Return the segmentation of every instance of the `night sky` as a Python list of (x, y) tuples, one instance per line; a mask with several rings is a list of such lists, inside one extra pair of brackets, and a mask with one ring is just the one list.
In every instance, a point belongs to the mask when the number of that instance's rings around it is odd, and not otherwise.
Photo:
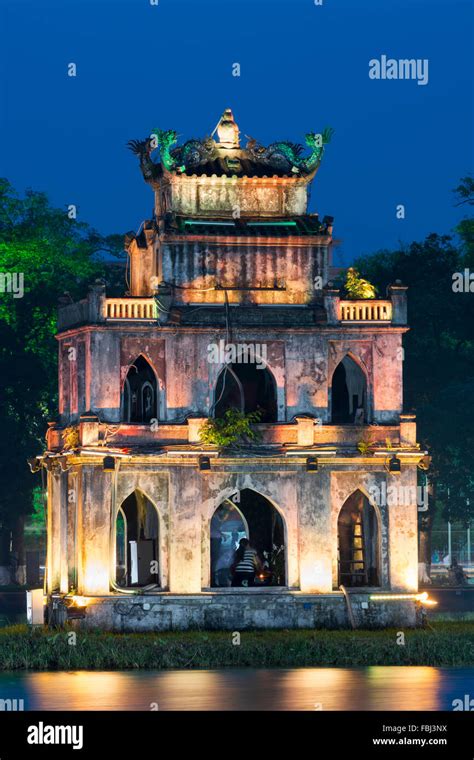
[[(1, 112), (0, 172), (21, 192), (27, 187), (46, 191), (55, 206), (77, 205), (80, 218), (104, 233), (135, 231), (152, 210), (152, 191), (141, 178), (136, 158), (124, 147), (129, 139), (146, 137), (153, 128), (176, 129), (183, 140), (211, 133), (225, 107), (232, 107), (243, 141), (248, 134), (265, 144), (279, 140), (304, 141), (304, 133), (332, 126), (336, 131), (312, 188), (310, 210), (335, 216), (335, 237), (342, 241), (336, 262), (348, 262), (358, 255), (418, 239), (431, 232), (448, 233), (465, 212), (454, 207), (452, 190), (472, 167), (471, 3), (445, 0), (326, 0), (318, 7), (313, 0), (162, 0), (154, 7), (149, 0), (0, 0), (1, 46)], [(369, 60), (383, 55), (394, 58), (429, 59), (429, 83), (423, 87), (415, 81), (369, 80)], [(406, 220), (396, 219), (396, 204), (406, 205)], [(77, 78), (68, 77), (67, 65), (77, 64)], [(232, 76), (232, 64), (240, 63), (241, 77)]]

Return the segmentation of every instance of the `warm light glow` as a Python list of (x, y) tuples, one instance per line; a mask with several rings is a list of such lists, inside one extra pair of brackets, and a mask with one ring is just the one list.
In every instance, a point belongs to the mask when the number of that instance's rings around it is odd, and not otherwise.
[(428, 592), (421, 592), (423, 593), (411, 594), (386, 594), (372, 595), (369, 597), (370, 601), (391, 601), (410, 600), (417, 601), (424, 605), (432, 606), (437, 604), (437, 602), (428, 598)]
[(312, 593), (326, 593), (332, 590), (332, 578), (330, 565), (321, 560), (315, 560), (312, 558), (301, 562), (301, 591)]
[(414, 592), (418, 591), (418, 569), (416, 565), (405, 572), (405, 582), (404, 586)]
[(438, 602), (434, 600), (429, 598), (427, 592), (423, 592), (425, 593), (418, 595), (418, 600), (422, 605), (427, 606), (434, 606), (438, 604)]
[(416, 600), (419, 595), (415, 594), (381, 594), (379, 595), (372, 595), (369, 597), (371, 601), (388, 601), (395, 600), (393, 601), (404, 600)]
[(108, 563), (98, 559), (87, 558), (84, 571), (83, 586), (83, 590), (89, 595), (108, 593), (109, 589), (109, 570)]
[(82, 596), (77, 596), (73, 595), (75, 596), (69, 597), (72, 601), (72, 606), (77, 607), (83, 607), (87, 606), (90, 602), (90, 599), (86, 597)]

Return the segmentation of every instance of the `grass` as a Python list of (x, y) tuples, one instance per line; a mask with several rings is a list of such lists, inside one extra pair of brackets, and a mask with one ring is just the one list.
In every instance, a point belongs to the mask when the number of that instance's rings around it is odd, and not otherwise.
[(234, 645), (232, 632), (209, 632), (199, 631), (142, 633), (78, 632), (75, 645), (70, 643), (72, 630), (57, 632), (41, 628), (30, 628), (25, 625), (16, 625), (0, 629), (0, 670), (153, 669), (175, 669), (241, 667), (297, 667), (320, 666), (347, 667), (377, 665), (474, 666), (474, 622), (436, 623), (430, 628), (404, 630), (405, 646), (397, 644), (398, 631), (394, 629), (376, 631), (360, 630), (356, 631), (344, 630), (337, 631), (315, 630), (242, 631), (240, 645)]

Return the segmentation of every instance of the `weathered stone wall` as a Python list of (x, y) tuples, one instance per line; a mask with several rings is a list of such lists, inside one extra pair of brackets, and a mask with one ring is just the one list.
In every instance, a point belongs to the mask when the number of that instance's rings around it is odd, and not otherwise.
[[(346, 628), (350, 627), (345, 600), (343, 594), (314, 595), (286, 592), (266, 593), (232, 592), (177, 596), (170, 594), (129, 597), (91, 598), (84, 618), (72, 621), (76, 628), (124, 631), (154, 631), (194, 629), (240, 631), (251, 629), (281, 629)], [(413, 627), (419, 623), (419, 611), (414, 601), (390, 601), (380, 602), (370, 601), (368, 594), (353, 594), (350, 599), (357, 627), (364, 628), (397, 627)]]
[[(267, 178), (245, 177), (240, 178), (223, 176), (219, 177), (193, 177), (175, 175), (170, 177), (171, 195), (171, 205), (175, 213), (202, 217), (231, 216), (238, 210), (241, 215), (262, 217), (283, 216), (298, 216), (306, 213), (308, 180), (304, 178)], [(159, 212), (159, 203), (156, 210)]]
[[(128, 249), (130, 260), (130, 292), (135, 296), (149, 296), (153, 294), (154, 288), (154, 282), (153, 278), (157, 276), (157, 248), (158, 240), (152, 231), (146, 230), (144, 234), (145, 241), (140, 240), (141, 246), (138, 245), (136, 240), (132, 241)], [(151, 226), (150, 222), (146, 223)]]
[[(267, 499), (282, 517), (285, 531), (286, 565), (286, 586), (310, 593), (327, 593), (337, 586), (337, 523), (339, 512), (347, 498), (358, 489), (366, 495), (376, 511), (378, 521), (379, 565), (379, 587), (396, 591), (411, 592), (417, 589), (417, 534), (416, 467), (405, 467), (400, 476), (389, 475), (381, 459), (369, 468), (358, 466), (324, 466), (316, 473), (308, 472), (290, 462), (285, 467), (244, 460), (220, 465), (219, 470), (201, 473), (192, 462), (176, 465), (145, 464), (131, 461), (120, 461), (114, 474), (103, 472), (102, 461), (99, 457), (96, 463), (76, 467), (67, 475), (49, 474), (49, 520), (48, 589), (66, 592), (71, 578), (77, 578), (78, 593), (89, 595), (108, 593), (115, 570), (115, 520), (118, 508), (135, 489), (139, 489), (155, 505), (159, 520), (159, 558), (161, 587), (177, 594), (197, 593), (210, 586), (210, 522), (215, 511), (225, 499), (245, 489), (256, 491)], [(415, 501), (400, 505), (374, 500), (374, 488), (383, 493), (382, 485), (392, 485), (396, 483), (413, 495)]]
[(47, 583), (48, 591), (64, 591), (61, 582), (63, 576), (62, 567), (64, 560), (65, 545), (64, 540), (65, 533), (64, 528), (64, 513), (67, 502), (67, 474), (57, 471), (48, 475), (48, 501), (47, 524)]
[[(124, 379), (130, 366), (139, 355), (143, 354), (155, 371), (159, 392), (159, 419), (164, 422), (183, 422), (188, 415), (208, 416), (212, 408), (217, 379), (224, 365), (210, 362), (209, 346), (226, 340), (225, 330), (208, 328), (174, 330), (170, 328), (142, 327), (127, 328), (99, 327), (87, 330), (87, 341), (80, 334), (66, 336), (60, 346), (61, 423), (77, 421), (79, 415), (90, 410), (98, 414), (103, 421), (116, 422), (121, 421), (121, 397)], [(239, 328), (237, 343), (265, 346), (268, 367), (273, 374), (277, 385), (278, 422), (289, 422), (297, 414), (312, 414), (328, 424), (331, 419), (331, 381), (336, 366), (346, 354), (350, 355), (362, 369), (367, 380), (368, 420), (383, 424), (397, 423), (402, 409), (402, 357), (400, 332), (384, 328), (383, 336), (369, 326), (348, 328), (341, 334), (340, 330), (327, 328), (316, 332), (265, 328)], [(69, 350), (72, 345), (77, 349), (77, 358), (71, 362)]]
[(86, 359), (90, 354), (89, 333), (78, 333), (66, 336), (59, 344), (58, 357), (59, 414), (61, 420), (67, 423), (72, 420), (76, 421), (80, 414), (84, 412), (89, 402), (88, 393), (90, 389), (90, 380), (86, 373)]
[(416, 491), (417, 483), (417, 473), (416, 468), (404, 468), (399, 476), (391, 476), (390, 480), (393, 486), (393, 481), (398, 479), (398, 487), (403, 496), (400, 503), (390, 503), (388, 509), (389, 526), (388, 535), (388, 554), (390, 570), (390, 585), (392, 590), (412, 592), (418, 590), (418, 511)]
[(78, 578), (78, 592), (88, 594), (105, 594), (110, 592), (110, 550), (112, 490), (112, 475), (93, 465), (86, 465), (81, 468), (80, 477), (81, 481), (78, 497), (78, 542), (77, 548)]
[(327, 280), (327, 245), (316, 246), (300, 245), (287, 241), (280, 243), (273, 241), (272, 245), (255, 243), (244, 245), (228, 240), (228, 242), (184, 242), (164, 243), (160, 254), (163, 280), (180, 286), (174, 291), (174, 303), (225, 303), (224, 289), (228, 288), (227, 297), (230, 303), (255, 304), (306, 304), (311, 302), (315, 295), (315, 278), (320, 277), (319, 290)]

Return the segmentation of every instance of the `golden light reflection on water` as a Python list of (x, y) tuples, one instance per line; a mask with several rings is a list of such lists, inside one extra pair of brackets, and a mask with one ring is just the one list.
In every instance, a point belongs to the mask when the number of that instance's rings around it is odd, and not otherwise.
[(130, 682), (123, 678), (124, 673), (101, 671), (97, 672), (85, 671), (74, 671), (70, 672), (46, 672), (29, 674), (26, 678), (27, 686), (31, 696), (29, 701), (40, 706), (36, 709), (67, 710), (91, 710), (134, 709), (127, 707), (127, 692)]
[(425, 710), (448, 709), (442, 703), (443, 690), (451, 689), (454, 681), (460, 693), (473, 674), (473, 670), (451, 669), (444, 670), (428, 667), (377, 667), (363, 668), (306, 668), (290, 670), (256, 670), (234, 669), (214, 671), (189, 671), (55, 672), (22, 674), (19, 685), (25, 694), (27, 709), (52, 710), (151, 710), (193, 710), (217, 711), (222, 710)]
[[(377, 704), (379, 699), (383, 698), (385, 703), (384, 710), (442, 710), (440, 695), (442, 686), (442, 672), (438, 668), (419, 666), (403, 666), (391, 668), (380, 666), (372, 666), (367, 669), (368, 682), (370, 686), (369, 693), (375, 706), (368, 706), (363, 709), (374, 710), (378, 709)], [(390, 692), (386, 688), (387, 670), (391, 670), (390, 679)]]

